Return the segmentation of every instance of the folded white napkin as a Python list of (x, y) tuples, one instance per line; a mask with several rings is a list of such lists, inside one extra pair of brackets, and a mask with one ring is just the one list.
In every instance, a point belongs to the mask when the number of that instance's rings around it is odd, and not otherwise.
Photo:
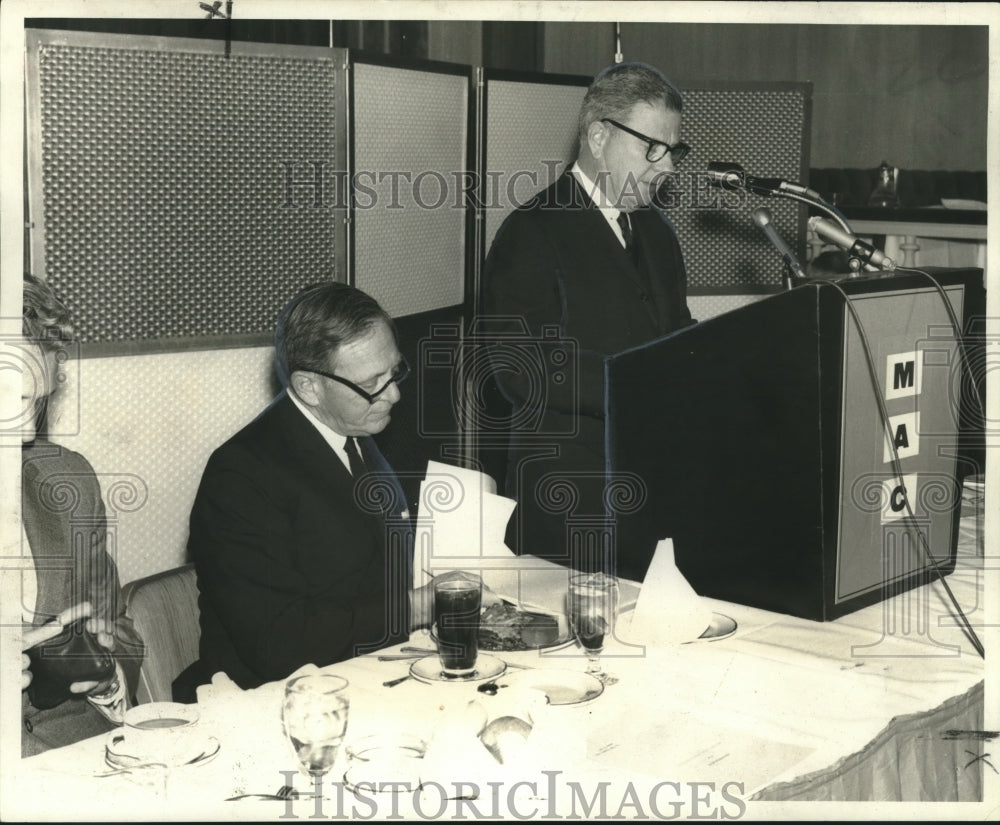
[(662, 647), (676, 645), (696, 639), (709, 627), (713, 613), (694, 590), (675, 564), (672, 539), (663, 539), (658, 543), (651, 563), (641, 586), (634, 610), (619, 616), (615, 634), (626, 642)]

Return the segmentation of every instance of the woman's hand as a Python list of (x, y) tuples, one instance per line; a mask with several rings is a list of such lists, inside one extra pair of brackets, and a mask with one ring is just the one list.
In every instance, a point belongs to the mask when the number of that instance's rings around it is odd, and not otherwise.
[[(26, 651), (57, 636), (63, 631), (64, 627), (91, 615), (92, 607), (89, 602), (82, 602), (68, 608), (61, 613), (52, 621), (37, 627), (27, 627), (23, 629), (22, 638), (22, 690), (27, 689), (33, 679), (30, 669), (31, 660)], [(91, 619), (87, 626), (96, 620)], [(109, 647), (102, 641), (102, 645)]]

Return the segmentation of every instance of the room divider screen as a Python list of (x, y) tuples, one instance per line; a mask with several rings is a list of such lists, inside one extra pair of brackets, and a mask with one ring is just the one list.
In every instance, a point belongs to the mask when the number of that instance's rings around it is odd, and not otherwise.
[(470, 229), (474, 215), (464, 196), (470, 187), (474, 140), (471, 67), (428, 61), (405, 61), (354, 53), (350, 67), (351, 160), (350, 165), (353, 185), (352, 234), (353, 283), (376, 298), (395, 318), (464, 304)]

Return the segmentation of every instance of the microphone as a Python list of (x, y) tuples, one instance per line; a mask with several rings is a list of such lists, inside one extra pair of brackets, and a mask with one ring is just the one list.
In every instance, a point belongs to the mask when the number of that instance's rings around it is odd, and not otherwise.
[(747, 174), (740, 164), (714, 161), (709, 163), (708, 169), (705, 173), (710, 184), (715, 185), (727, 190), (745, 189), (755, 194), (765, 196), (780, 195), (790, 193), (800, 195), (815, 200), (822, 200), (820, 194), (804, 186), (778, 178), (761, 178)]
[[(763, 207), (759, 207), (752, 211), (753, 222), (761, 229), (785, 261), (791, 272), (796, 276), (805, 279), (806, 275), (795, 255), (772, 224), (772, 216), (770, 210)], [(791, 279), (785, 276), (785, 289), (792, 289)]]
[(809, 227), (815, 234), (826, 242), (831, 243), (848, 252), (849, 256), (858, 259), (863, 263), (886, 270), (895, 269), (895, 262), (890, 258), (870, 244), (845, 231), (828, 220), (815, 215), (808, 222)]

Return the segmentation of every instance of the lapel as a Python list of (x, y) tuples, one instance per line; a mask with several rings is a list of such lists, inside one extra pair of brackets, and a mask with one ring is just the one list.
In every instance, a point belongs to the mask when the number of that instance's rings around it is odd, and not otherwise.
[(329, 496), (330, 500), (351, 508), (370, 525), (373, 535), (381, 545), (384, 529), (384, 522), (380, 515), (363, 509), (355, 500), (355, 480), (347, 468), (312, 423), (287, 395), (285, 390), (272, 406), (272, 425), (276, 427), (287, 448), (287, 453), (302, 476), (302, 483), (317, 491), (322, 496)]
[[(661, 242), (665, 238), (675, 235), (675, 230), (667, 218), (655, 207), (650, 207), (639, 212), (636, 216), (637, 222), (641, 224), (644, 239), (649, 239), (642, 247), (650, 282), (650, 292), (658, 314), (657, 320), (660, 334), (664, 335), (672, 330), (676, 311), (675, 298), (668, 284), (678, 277), (678, 261), (669, 243)], [(654, 242), (657, 233), (668, 233), (660, 236), (661, 243)]]
[(316, 484), (319, 489), (331, 489), (350, 496), (353, 486), (353, 477), (313, 424), (288, 396), (284, 390), (272, 406), (272, 423), (286, 446), (288, 455), (303, 471), (304, 479)]
[(359, 450), (369, 472), (377, 474), (378, 497), (384, 502), (383, 509), (389, 516), (382, 522), (390, 567), (401, 571), (404, 591), (409, 589), (413, 582), (412, 562), (415, 536), (412, 516), (400, 517), (408, 508), (405, 494), (397, 476), (391, 466), (382, 454), (372, 437), (357, 438)]
[[(650, 293), (650, 288), (601, 211), (585, 192), (571, 172), (567, 171), (557, 182), (557, 202), (570, 210), (583, 212), (582, 219), (575, 219), (567, 222), (574, 237), (572, 242), (582, 249), (593, 250), (597, 256), (592, 265), (608, 273), (610, 277), (627, 279), (636, 292)], [(654, 326), (659, 327), (661, 295), (650, 294), (650, 299), (641, 304)], [(653, 270), (649, 256), (650, 244), (640, 241), (640, 253), (650, 274)], [(639, 237), (644, 237), (634, 222), (633, 231), (638, 231)], [(651, 283), (657, 280), (650, 277)]]
[(400, 514), (408, 509), (408, 504), (402, 487), (394, 471), (379, 449), (374, 439), (368, 436), (357, 439), (360, 453), (369, 473), (377, 474), (381, 486), (380, 494), (388, 501), (387, 505), (383, 508), (385, 512), (395, 516)]

